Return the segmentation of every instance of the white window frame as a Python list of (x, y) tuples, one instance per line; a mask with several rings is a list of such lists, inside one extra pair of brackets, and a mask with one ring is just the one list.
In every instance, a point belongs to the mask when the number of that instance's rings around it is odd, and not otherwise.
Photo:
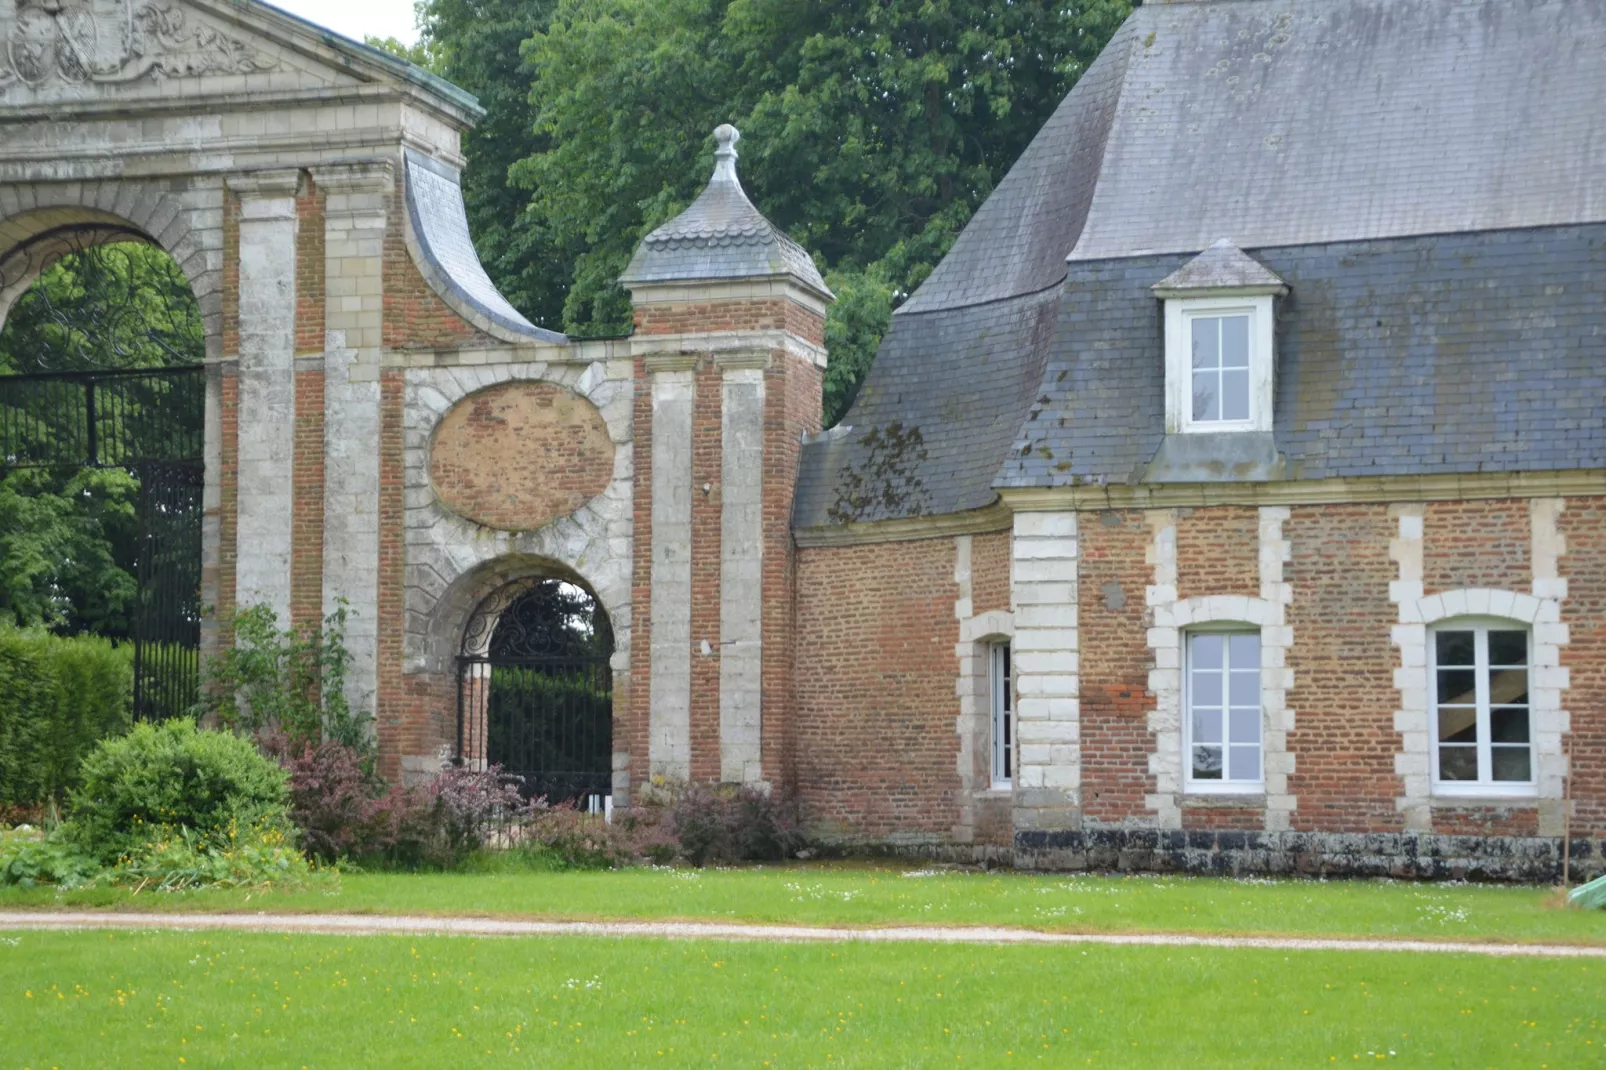
[[(1197, 297), (1168, 297), (1165, 301), (1165, 333), (1167, 400), (1167, 431), (1173, 433), (1267, 432), (1273, 429), (1274, 381), (1274, 323), (1273, 296), (1262, 293), (1239, 293)], [(1248, 316), (1249, 415), (1247, 420), (1198, 421), (1193, 418), (1192, 322), (1198, 318), (1243, 315)]]
[(1015, 762), (1015, 743), (1018, 730), (1013, 689), (1013, 661), (1011, 643), (1007, 640), (999, 640), (988, 644), (988, 659), (991, 786), (995, 789), (1008, 789), (1012, 787)]
[[(1261, 628), (1239, 623), (1212, 623), (1186, 629), (1182, 634), (1182, 675), (1181, 714), (1182, 762), (1184, 795), (1260, 795), (1266, 792), (1266, 739), (1264, 638)], [(1225, 642), (1223, 654), (1223, 778), (1219, 780), (1198, 780), (1193, 777), (1193, 640), (1202, 635), (1234, 636), (1252, 634), (1260, 637), (1259, 692), (1260, 725), (1259, 738), (1260, 759), (1258, 764), (1260, 776), (1256, 781), (1226, 779), (1228, 769), (1227, 752), (1230, 742), (1230, 663)]]
[[(1436, 621), (1429, 626), (1427, 639), (1429, 738), (1432, 793), (1437, 796), (1533, 798), (1538, 795), (1539, 748), (1537, 744), (1534, 702), (1534, 642), (1532, 626), (1515, 620), (1487, 617), (1460, 617)], [(1489, 631), (1522, 631), (1527, 637), (1528, 702), (1530, 773), (1529, 781), (1494, 781), (1492, 775), (1488, 642)], [(1477, 755), (1480, 779), (1445, 781), (1440, 778), (1440, 760), (1437, 632), (1472, 631), (1475, 635)]]

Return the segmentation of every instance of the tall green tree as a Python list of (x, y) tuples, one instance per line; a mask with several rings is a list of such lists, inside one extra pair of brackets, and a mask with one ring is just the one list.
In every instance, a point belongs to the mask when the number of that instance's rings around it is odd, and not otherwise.
[(510, 181), (510, 170), (520, 159), (549, 148), (548, 138), (536, 132), (536, 119), (521, 51), (523, 43), (544, 30), (558, 0), (427, 0), (417, 5), (428, 69), (476, 95), (488, 113), (482, 122), (464, 137), (464, 151), (470, 163), (463, 176), (464, 199), (476, 248), (490, 275), (513, 304), (535, 323), (557, 330), (564, 328), (563, 308), (574, 259), (581, 247), (572, 233), (554, 229), (542, 215), (529, 211), (530, 193)]
[(629, 330), (629, 300), (615, 282), (643, 234), (681, 209), (699, 191), (711, 163), (709, 133), (718, 122), (733, 122), (743, 130), (741, 174), (754, 200), (768, 216), (816, 254), (830, 282), (848, 298), (831, 313), (832, 368), (827, 373), (827, 422), (835, 421), (850, 400), (895, 306), (921, 281), (1130, 10), (1128, 0), (1067, 0), (1000, 4), (993, 0), (557, 0), (544, 28), (523, 47), (536, 145), (510, 172), (531, 197), (524, 217), (574, 251), (562, 323), (574, 334), (613, 334)]
[[(21, 441), (11, 439), (12, 455), (0, 458), (0, 619), (23, 625), (45, 625), (65, 633), (94, 632), (115, 637), (128, 636), (136, 591), (138, 482), (130, 472), (116, 468), (83, 468), (71, 463), (36, 468), (32, 461), (57, 455), (50, 440), (70, 434), (68, 427), (81, 418), (72, 392), (6, 391), (0, 394), (0, 417), (27, 431)], [(122, 243), (89, 248), (58, 261), (14, 305), (0, 334), (0, 374), (121, 369), (196, 363), (204, 357), (204, 319), (180, 268), (167, 253), (144, 244)], [(161, 388), (154, 386), (144, 395), (148, 404), (161, 404)]]

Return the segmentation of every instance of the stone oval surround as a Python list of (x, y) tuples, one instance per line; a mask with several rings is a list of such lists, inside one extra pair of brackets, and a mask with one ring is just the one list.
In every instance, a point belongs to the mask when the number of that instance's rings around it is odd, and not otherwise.
[(436, 496), (447, 510), (487, 527), (509, 531), (533, 531), (574, 512), (606, 490), (614, 474), (615, 448), (602, 415), (590, 401), (552, 383), (510, 380), (464, 397), (440, 419), (429, 448), (429, 474)]

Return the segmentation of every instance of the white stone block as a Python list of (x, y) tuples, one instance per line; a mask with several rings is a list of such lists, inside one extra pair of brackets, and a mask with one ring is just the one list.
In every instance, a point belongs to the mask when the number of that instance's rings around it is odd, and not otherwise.
[(1052, 513), (1046, 512), (1017, 512), (1013, 519), (1013, 528), (1016, 539), (1029, 538), (1040, 536), (1048, 537), (1075, 536), (1078, 530), (1078, 518), (1075, 512)]

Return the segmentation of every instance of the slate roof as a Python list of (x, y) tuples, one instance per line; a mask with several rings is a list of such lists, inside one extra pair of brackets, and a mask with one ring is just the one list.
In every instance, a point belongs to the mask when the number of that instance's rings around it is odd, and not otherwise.
[(684, 212), (648, 234), (635, 253), (620, 282), (626, 286), (644, 283), (788, 276), (825, 298), (832, 296), (808, 253), (785, 233), (768, 221), (747, 198), (737, 175), (735, 145), (741, 135), (727, 124), (716, 129), (716, 167), (708, 186)]
[[(1606, 223), (1586, 226), (1430, 236), (1257, 250), (1257, 256), (1291, 287), (1279, 304), (1274, 438), (1292, 479), (1606, 468)], [(1173, 254), (1072, 265), (1057, 311), (1057, 327), (1037, 394), (996, 477), (1000, 487), (1138, 482), (1164, 439), (1164, 351), (1152, 286), (1186, 259)]]
[(485, 271), (471, 240), (458, 173), (410, 148), (406, 152), (406, 202), (422, 254), (432, 268), (436, 284), (445, 287), (453, 296), (506, 330), (534, 340), (563, 343), (567, 336), (533, 325), (506, 300)]
[[(922, 489), (921, 505), (881, 505), (875, 518), (956, 510), (990, 502), (997, 487), (1139, 480), (1164, 438), (1162, 306), (1152, 288), (1224, 236), (1292, 289), (1279, 303), (1276, 441), (1291, 477), (1606, 467), (1602, 396), (1606, 386), (1606, 253), (1606, 133), (1606, 0), (1220, 0), (1144, 5), (1131, 16), (894, 322), (842, 434), (805, 445), (794, 523), (803, 528), (843, 522), (827, 506), (882, 466), (875, 436), (918, 417), (926, 456), (899, 476)], [(1000, 341), (992, 317), (1027, 297), (1055, 326)], [(993, 432), (1013, 417), (1018, 433), (1003, 447)], [(1039, 367), (1043, 373), (1030, 390), (1014, 387)]]

